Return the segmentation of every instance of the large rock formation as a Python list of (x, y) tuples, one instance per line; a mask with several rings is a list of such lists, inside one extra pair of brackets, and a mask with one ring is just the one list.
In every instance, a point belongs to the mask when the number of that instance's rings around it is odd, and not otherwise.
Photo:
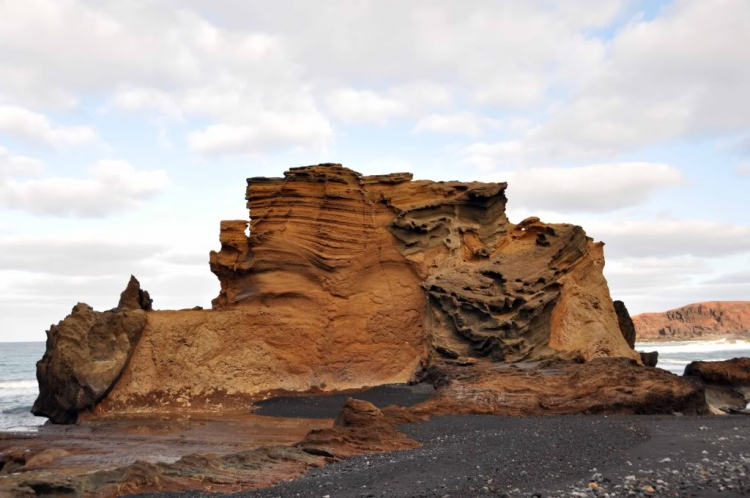
[(718, 301), (692, 304), (679, 308), (659, 313), (645, 313), (633, 317), (639, 341), (680, 340), (687, 340), (710, 339), (733, 334), (747, 334), (747, 339), (750, 340), (750, 301), (728, 302)]
[[(222, 286), (212, 310), (156, 311), (145, 314), (145, 325), (119, 356), (130, 359), (119, 375), (102, 377), (101, 384), (112, 381), (96, 412), (178, 409), (227, 409), (279, 391), (337, 390), (419, 379), (428, 365), (445, 361), (463, 364), (555, 360), (587, 361), (600, 357), (625, 357), (639, 361), (639, 356), (624, 340), (603, 273), (603, 244), (592, 241), (579, 226), (563, 224), (548, 225), (533, 217), (515, 225), (505, 217), (506, 184), (415, 181), (406, 173), (366, 177), (335, 163), (291, 169), (283, 178), (250, 178), (246, 193), (251, 221), (242, 220), (221, 222), (221, 251), (210, 253), (211, 268)], [(149, 307), (149, 296), (130, 291), (123, 294), (123, 302)], [(84, 404), (66, 402), (72, 411), (91, 404), (90, 399), (99, 399), (103, 391), (99, 386)], [(40, 368), (40, 382), (46, 382), (46, 371)]]

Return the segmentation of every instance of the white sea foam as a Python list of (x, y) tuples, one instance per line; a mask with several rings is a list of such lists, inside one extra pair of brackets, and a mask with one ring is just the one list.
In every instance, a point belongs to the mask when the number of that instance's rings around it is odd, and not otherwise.
[(750, 342), (742, 340), (728, 340), (724, 338), (710, 341), (693, 341), (662, 343), (636, 343), (636, 349), (640, 351), (657, 351), (660, 353), (705, 353), (725, 351), (729, 352), (736, 351), (745, 351), (750, 350)]
[(36, 380), (20, 380), (18, 381), (0, 381), (0, 392), (7, 391), (31, 390), (35, 391), (39, 388)]

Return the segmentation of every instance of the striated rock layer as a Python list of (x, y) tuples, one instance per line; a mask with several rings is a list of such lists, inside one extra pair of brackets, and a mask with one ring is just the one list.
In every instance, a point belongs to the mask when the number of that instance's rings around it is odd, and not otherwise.
[(709, 339), (727, 335), (744, 334), (750, 339), (750, 301), (725, 302), (719, 301), (692, 304), (679, 308), (659, 313), (645, 313), (633, 317), (639, 341), (680, 340), (690, 340)]
[[(158, 410), (173, 407), (197, 409), (224, 409), (281, 391), (331, 391), (418, 380), (432, 363), (449, 362), (464, 364), (558, 360), (588, 361), (601, 357), (624, 357), (639, 361), (639, 355), (625, 342), (603, 273), (603, 244), (591, 241), (580, 226), (543, 223), (535, 217), (513, 225), (505, 215), (505, 183), (413, 181), (409, 173), (365, 177), (336, 163), (290, 169), (283, 178), (250, 178), (246, 193), (251, 220), (221, 221), (220, 232), (221, 250), (210, 254), (210, 266), (222, 285), (212, 310), (154, 311), (144, 313), (146, 324), (128, 345), (125, 365), (96, 408), (97, 413)], [(123, 299), (142, 308), (151, 306), (148, 294), (129, 292)]]

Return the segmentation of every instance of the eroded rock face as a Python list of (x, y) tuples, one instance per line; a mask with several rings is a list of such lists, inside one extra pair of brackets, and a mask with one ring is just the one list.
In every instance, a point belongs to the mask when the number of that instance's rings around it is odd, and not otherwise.
[(750, 340), (750, 301), (726, 302), (715, 302), (695, 303), (684, 307), (660, 313), (646, 313), (635, 316), (633, 320), (640, 340), (688, 340), (703, 339), (736, 334), (745, 334), (745, 340)]
[[(146, 327), (117, 383), (98, 406), (97, 413), (167, 409), (225, 409), (282, 391), (330, 391), (417, 380), (435, 362), (483, 363), (558, 360), (588, 361), (600, 357), (624, 357), (639, 361), (639, 356), (624, 340), (603, 273), (603, 245), (588, 238), (582, 228), (567, 224), (546, 224), (533, 217), (513, 225), (505, 216), (505, 184), (414, 181), (409, 173), (366, 177), (335, 163), (290, 169), (283, 178), (250, 178), (246, 193), (251, 220), (223, 221), (220, 228), (221, 250), (210, 254), (210, 264), (222, 287), (210, 310), (148, 312)], [(122, 295), (124, 306), (145, 306), (149, 296), (129, 290)]]
[[(251, 178), (248, 182), (247, 196), (251, 217), (249, 238), (244, 235), (245, 222), (222, 223), (222, 251), (211, 255), (212, 268), (222, 283), (221, 295), (213, 302), (216, 309), (262, 304), (269, 305), (304, 304), (314, 301), (350, 318), (366, 315), (364, 331), (399, 328), (425, 337), (430, 351), (449, 358), (464, 356), (511, 361), (558, 357), (634, 356), (618, 335), (617, 317), (603, 276), (602, 244), (592, 242), (580, 227), (565, 224), (547, 225), (532, 217), (515, 226), (505, 216), (505, 184), (412, 181), (409, 174), (366, 177), (335, 164), (291, 169), (283, 179)], [(327, 329), (337, 329), (341, 319), (328, 322)]]
[(37, 377), (40, 393), (32, 408), (34, 415), (48, 417), (53, 423), (75, 423), (80, 411), (91, 409), (106, 395), (121, 375), (147, 322), (145, 309), (134, 308), (136, 302), (127, 296), (135, 296), (150, 307), (150, 300), (141, 298), (146, 293), (141, 291), (137, 280), (132, 277), (117, 309), (113, 311), (97, 312), (84, 303), (76, 304), (71, 314), (47, 332), (46, 352), (37, 365)]

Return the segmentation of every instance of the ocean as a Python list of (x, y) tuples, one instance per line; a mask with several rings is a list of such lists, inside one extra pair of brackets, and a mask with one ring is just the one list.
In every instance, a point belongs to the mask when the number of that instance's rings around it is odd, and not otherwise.
[[(28, 342), (24, 343), (0, 343), (0, 431), (34, 431), (45, 422), (45, 418), (33, 416), (30, 412), (31, 407), (38, 394), (38, 387), (36, 379), (36, 363), (43, 355), (45, 348), (45, 342)], [(683, 373), (686, 365), (692, 361), (701, 360), (715, 361), (739, 357), (750, 357), (750, 342), (731, 342), (724, 339), (709, 341), (674, 342), (654, 343), (636, 343), (636, 349), (640, 351), (659, 351), (659, 361), (658, 366), (679, 375)]]
[(45, 422), (46, 418), (33, 416), (30, 412), (31, 407), (38, 394), (38, 385), (36, 379), (36, 362), (42, 358), (45, 348), (45, 342), (22, 342), (4, 343), (0, 342), (0, 431), (32, 431)]

